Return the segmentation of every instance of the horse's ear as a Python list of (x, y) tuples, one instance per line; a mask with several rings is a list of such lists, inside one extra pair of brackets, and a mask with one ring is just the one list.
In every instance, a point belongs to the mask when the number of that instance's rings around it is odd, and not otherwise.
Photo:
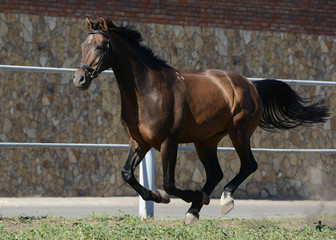
[(108, 27), (106, 21), (103, 17), (99, 17), (99, 25), (102, 29), (104, 32), (108, 32)]
[(92, 31), (93, 30), (93, 26), (92, 28), (93, 24), (87, 16), (86, 18), (86, 26), (88, 31)]

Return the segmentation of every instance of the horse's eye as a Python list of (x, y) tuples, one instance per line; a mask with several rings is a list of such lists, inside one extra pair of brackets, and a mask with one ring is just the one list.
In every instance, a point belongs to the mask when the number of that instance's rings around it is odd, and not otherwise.
[(101, 45), (98, 45), (96, 48), (96, 50), (103, 50), (105, 48)]

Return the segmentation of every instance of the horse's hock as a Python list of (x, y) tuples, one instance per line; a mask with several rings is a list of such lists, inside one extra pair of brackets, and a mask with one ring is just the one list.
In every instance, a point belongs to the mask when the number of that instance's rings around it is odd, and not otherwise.
[[(336, 80), (336, 55), (335, 38), (330, 36), (216, 28), (142, 23), (134, 23), (143, 34), (144, 42), (172, 66), (181, 69), (196, 69), (213, 68), (230, 70), (249, 77), (260, 77), (297, 79)], [(68, 74), (49, 74), (1, 71), (0, 103), (0, 137), (2, 142), (66, 142), (99, 143), (128, 143), (128, 138), (121, 126), (119, 93), (115, 80), (103, 75), (94, 81), (87, 92), (75, 90)], [(125, 184), (120, 173), (127, 155), (125, 150), (15, 149), (2, 149), (0, 155), (0, 196), (106, 196), (135, 195), (134, 191)], [(73, 67), (74, 63), (80, 62), (80, 45), (86, 35), (82, 18), (52, 17), (10, 13), (0, 13), (0, 64), (6, 64), (65, 67)], [(235, 198), (308, 199), (336, 199), (335, 155), (314, 154), (254, 153), (260, 167), (236, 190)], [(336, 123), (333, 111), (328, 123), (276, 133), (268, 133), (258, 128), (251, 140), (252, 147), (275, 148), (335, 148)], [(205, 179), (205, 173), (196, 153), (189, 151), (179, 151), (176, 173), (176, 185), (186, 189), (200, 189)], [(225, 177), (212, 195), (220, 197), (223, 187), (239, 171), (239, 161), (236, 153), (218, 152), (219, 158)], [(295, 86), (294, 88), (304, 97), (319, 95), (328, 99), (330, 106), (336, 105), (336, 88), (315, 86)], [(156, 188), (162, 188), (162, 174), (160, 156), (156, 153)], [(227, 137), (220, 146), (231, 146)]]

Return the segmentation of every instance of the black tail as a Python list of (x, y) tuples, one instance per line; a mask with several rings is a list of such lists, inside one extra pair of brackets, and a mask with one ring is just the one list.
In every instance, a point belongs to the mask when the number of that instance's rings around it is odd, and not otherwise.
[(304, 126), (312, 123), (325, 122), (329, 115), (329, 109), (323, 100), (312, 104), (311, 99), (302, 98), (284, 82), (275, 80), (266, 79), (264, 80), (252, 82), (256, 88), (263, 103), (264, 111), (259, 126), (266, 130), (271, 130), (275, 128), (282, 129), (290, 129), (302, 125)]

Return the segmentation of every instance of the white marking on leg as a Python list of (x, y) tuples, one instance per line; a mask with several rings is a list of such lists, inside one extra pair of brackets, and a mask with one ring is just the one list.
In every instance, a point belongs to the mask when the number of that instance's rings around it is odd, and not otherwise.
[(221, 211), (223, 215), (227, 214), (229, 212), (233, 209), (234, 205), (234, 199), (232, 198), (230, 193), (224, 191), (221, 197), (220, 201)]
[(188, 212), (187, 214), (186, 212), (185, 220), (185, 224), (188, 225), (192, 224), (198, 221), (199, 219), (199, 214), (193, 214)]

